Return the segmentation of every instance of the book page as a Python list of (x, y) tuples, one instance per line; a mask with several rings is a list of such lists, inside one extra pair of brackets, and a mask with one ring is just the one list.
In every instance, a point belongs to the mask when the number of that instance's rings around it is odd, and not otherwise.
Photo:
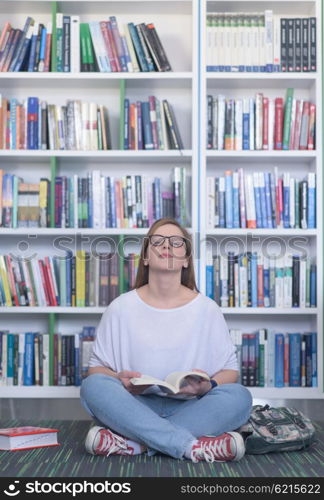
[(166, 381), (155, 378), (148, 375), (143, 375), (140, 377), (134, 377), (130, 379), (130, 382), (134, 384), (135, 385), (157, 385), (161, 387), (165, 388), (174, 393), (176, 392), (176, 390), (174, 386)]
[(207, 374), (195, 372), (196, 371), (177, 371), (171, 373), (166, 377), (166, 381), (170, 384), (175, 387), (176, 391), (178, 392), (180, 388), (184, 387), (189, 384), (188, 383), (184, 378), (190, 375), (191, 376), (197, 377), (197, 381), (198, 380), (204, 379), (209, 380), (209, 376)]

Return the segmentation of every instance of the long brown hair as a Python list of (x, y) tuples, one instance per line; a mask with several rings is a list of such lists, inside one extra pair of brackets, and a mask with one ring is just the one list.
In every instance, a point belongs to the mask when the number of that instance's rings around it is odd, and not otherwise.
[(186, 256), (188, 259), (188, 267), (182, 268), (181, 275), (181, 284), (193, 290), (199, 291), (197, 285), (196, 285), (194, 269), (192, 253), (192, 240), (191, 236), (187, 230), (173, 218), (165, 217), (155, 221), (149, 229), (147, 236), (143, 238), (143, 242), (140, 254), (139, 263), (135, 283), (133, 288), (139, 288), (148, 283), (149, 266), (145, 266), (143, 262), (147, 255), (147, 249), (149, 244), (149, 240), (148, 236), (155, 233), (158, 228), (166, 224), (173, 224), (179, 228), (182, 231), (183, 235), (186, 239)]

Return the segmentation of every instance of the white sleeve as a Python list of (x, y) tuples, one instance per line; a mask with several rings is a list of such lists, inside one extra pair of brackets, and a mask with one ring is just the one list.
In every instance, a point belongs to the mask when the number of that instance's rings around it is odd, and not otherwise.
[(117, 372), (116, 368), (114, 346), (114, 336), (118, 335), (118, 321), (116, 308), (116, 304), (112, 301), (102, 315), (101, 319), (96, 329), (96, 335), (93, 344), (92, 351), (89, 362), (89, 367), (103, 366), (111, 369)]

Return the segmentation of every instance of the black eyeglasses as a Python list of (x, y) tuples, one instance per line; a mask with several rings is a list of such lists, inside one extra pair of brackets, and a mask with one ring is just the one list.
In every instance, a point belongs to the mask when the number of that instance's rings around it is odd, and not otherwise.
[(179, 248), (183, 246), (184, 245), (186, 241), (184, 237), (179, 236), (175, 235), (170, 236), (166, 236), (155, 234), (149, 236), (149, 240), (152, 246), (159, 246), (163, 244), (166, 238), (168, 238), (171, 246), (175, 248)]

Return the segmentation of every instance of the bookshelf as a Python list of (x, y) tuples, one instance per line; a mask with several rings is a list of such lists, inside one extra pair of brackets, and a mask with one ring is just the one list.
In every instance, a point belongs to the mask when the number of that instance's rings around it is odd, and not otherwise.
[[(255, 242), (254, 250), (259, 249), (261, 245), (279, 238), (287, 247), (292, 239), (301, 239), (304, 243), (308, 254), (317, 260), (317, 308), (277, 308), (271, 307), (221, 308), (230, 328), (239, 329), (243, 332), (252, 332), (262, 328), (268, 328), (279, 332), (318, 331), (318, 387), (282, 387), (253, 387), (249, 388), (255, 398), (268, 399), (291, 399), (323, 398), (323, 339), (322, 282), (323, 270), (322, 185), (322, 86), (321, 63), (318, 59), (317, 73), (300, 73), (212, 72), (206, 71), (207, 38), (206, 17), (208, 13), (217, 12), (229, 13), (240, 12), (248, 13), (263, 12), (267, 9), (272, 9), (274, 13), (288, 18), (293, 17), (317, 16), (317, 54), (321, 54), (321, 37), (322, 1), (308, 1), (304, 2), (243, 0), (222, 2), (208, 0), (202, 3), (200, 38), (201, 48), (202, 68), (200, 85), (203, 90), (200, 101), (201, 119), (205, 124), (207, 119), (207, 95), (222, 94), (229, 98), (253, 97), (256, 92), (263, 92), (266, 97), (284, 96), (287, 88), (291, 87), (295, 89), (296, 98), (312, 99), (317, 105), (316, 139), (316, 150), (298, 151), (294, 150), (282, 151), (269, 150), (239, 151), (211, 150), (206, 148), (206, 128), (202, 127), (199, 176), (199, 192), (202, 205), (199, 218), (200, 230), (200, 288), (206, 291), (206, 257), (208, 249), (214, 254), (222, 246), (237, 253), (237, 248), (230, 247), (231, 243), (240, 242), (245, 251), (251, 249), (251, 244)], [(283, 228), (273, 229), (221, 228), (207, 229), (206, 207), (206, 176), (223, 176), (225, 171), (243, 168), (244, 172), (263, 171), (271, 171), (275, 165), (282, 172), (289, 172), (299, 178), (311, 171), (316, 173), (317, 181), (317, 229)]]
[[(50, 19), (52, 9), (69, 14), (79, 14), (82, 21), (99, 20), (114, 14), (120, 22), (155, 22), (173, 70), (166, 73), (0, 73), (0, 91), (4, 96), (24, 98), (33, 94), (54, 103), (63, 104), (67, 98), (92, 99), (107, 106), (111, 116), (112, 138), (112, 151), (20, 151), (0, 150), (0, 164), (3, 169), (22, 176), (28, 183), (54, 171), (62, 175), (84, 174), (96, 168), (106, 175), (148, 174), (167, 180), (172, 166), (185, 166), (191, 179), (189, 230), (193, 236), (195, 272), (199, 289), (204, 293), (206, 289), (206, 248), (212, 241), (214, 245), (229, 237), (258, 237), (261, 241), (273, 237), (279, 237), (286, 241), (291, 237), (307, 238), (307, 246), (317, 262), (317, 307), (296, 309), (262, 308), (221, 308), (230, 328), (241, 328), (251, 331), (263, 327), (313, 330), (318, 331), (318, 388), (304, 388), (250, 387), (253, 397), (260, 399), (314, 399), (323, 397), (323, 315), (322, 306), (323, 264), (322, 191), (322, 81), (320, 60), (322, 4), (320, 0), (305, 1), (287, 0), (230, 0), (226, 1), (202, 0), (121, 0), (117, 1), (93, 0), (73, 0), (54, 2), (47, 0), (5, 0), (0, 2), (0, 27), (9, 19), (14, 25), (21, 26), (29, 14), (43, 22)], [(317, 39), (318, 71), (314, 73), (210, 73), (206, 71), (206, 16), (208, 12), (251, 12), (271, 9), (278, 14), (289, 14), (293, 6), (294, 15), (311, 15), (317, 18)], [(276, 164), (281, 171), (317, 172), (317, 228), (308, 230), (296, 229), (206, 229), (206, 175), (219, 175), (226, 170), (241, 167), (253, 170), (271, 169)], [(243, 93), (252, 96), (259, 90), (271, 97), (282, 95), (288, 87), (293, 87), (300, 96), (314, 99), (317, 105), (316, 137), (317, 151), (219, 151), (206, 149), (206, 97), (209, 92), (235, 97)], [(123, 87), (130, 98), (146, 99), (149, 94), (168, 99), (174, 105), (184, 145), (184, 150), (150, 151), (119, 151), (119, 111)], [(80, 331), (84, 324), (96, 325), (105, 307), (24, 307), (19, 308), (1, 307), (0, 312), (0, 327), (19, 332), (26, 331), (26, 323), (36, 331), (74, 333)], [(141, 237), (147, 233), (147, 229), (60, 229), (54, 228), (17, 229), (0, 228), (1, 253), (9, 253), (23, 241), (28, 243), (42, 255), (46, 255), (57, 236), (69, 237), (76, 241), (78, 237), (110, 236), (120, 242), (125, 237)], [(0, 396), (14, 398), (73, 398), (79, 395), (79, 387), (50, 387), (0, 386)], [(133, 243), (132, 249), (140, 249)]]

